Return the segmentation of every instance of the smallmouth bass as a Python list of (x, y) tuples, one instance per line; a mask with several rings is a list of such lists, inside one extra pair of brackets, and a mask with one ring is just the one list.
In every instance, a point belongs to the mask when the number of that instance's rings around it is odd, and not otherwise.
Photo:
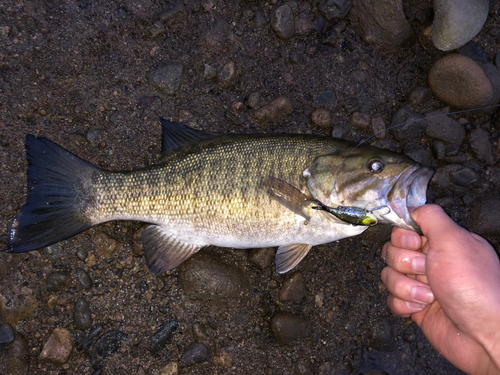
[(174, 269), (201, 249), (210, 245), (237, 248), (279, 247), (276, 256), (277, 272), (283, 273), (293, 269), (306, 255), (312, 246), (331, 242), (362, 233), (368, 226), (353, 224), (332, 214), (333, 210), (319, 209), (313, 202), (320, 202), (323, 207), (359, 208), (373, 216), (374, 222), (387, 223), (414, 230), (418, 228), (411, 218), (409, 211), (425, 204), (427, 185), (433, 172), (431, 168), (421, 166), (404, 155), (370, 146), (358, 146), (348, 141), (314, 135), (262, 134), (224, 135), (201, 131), (162, 119), (162, 157), (158, 164), (138, 170), (114, 172), (101, 169), (81, 159), (47, 139), (28, 135), (26, 141), (28, 164), (28, 195), (26, 203), (14, 219), (7, 238), (7, 252), (18, 253), (42, 248), (73, 236), (100, 223), (113, 220), (134, 220), (152, 223), (142, 233), (146, 264), (152, 273), (158, 274)]

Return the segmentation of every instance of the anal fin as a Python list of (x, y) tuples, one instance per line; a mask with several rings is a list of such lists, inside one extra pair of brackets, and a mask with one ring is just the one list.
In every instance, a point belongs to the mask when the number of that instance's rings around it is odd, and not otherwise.
[(287, 272), (292, 269), (305, 257), (312, 247), (312, 245), (304, 244), (292, 244), (294, 245), (280, 246), (278, 249), (276, 256), (276, 266), (277, 272), (281, 274)]
[(186, 243), (171, 235), (165, 231), (162, 227), (156, 225), (152, 225), (143, 230), (142, 239), (144, 250), (146, 263), (150, 272), (154, 274), (160, 274), (174, 269), (200, 250), (203, 246)]

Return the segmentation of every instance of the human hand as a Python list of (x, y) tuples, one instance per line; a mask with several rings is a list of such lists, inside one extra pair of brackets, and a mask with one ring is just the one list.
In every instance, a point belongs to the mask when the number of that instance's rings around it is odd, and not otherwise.
[(489, 243), (481, 237), (464, 229), (451, 220), (441, 207), (436, 205), (426, 205), (414, 211), (412, 216), (422, 229), (423, 237), (412, 231), (394, 227), (390, 241), (383, 246), (382, 255), (388, 265), (382, 272), (382, 280), (389, 291), (388, 306), (397, 315), (404, 317), (411, 317), (421, 329), (432, 345), (455, 366), (468, 373), (477, 374), (500, 374), (500, 263), (497, 255)]

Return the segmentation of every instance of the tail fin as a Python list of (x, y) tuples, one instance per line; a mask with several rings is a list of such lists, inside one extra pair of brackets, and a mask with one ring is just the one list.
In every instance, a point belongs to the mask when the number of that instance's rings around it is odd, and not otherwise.
[(54, 143), (44, 138), (38, 138), (33, 135), (28, 135), (26, 139), (26, 150), (28, 162), (28, 194), (27, 201), (13, 221), (7, 238), (7, 252), (17, 253), (39, 249), (50, 245), (75, 235), (91, 227), (92, 223), (82, 211), (82, 199), (84, 182), (88, 183), (91, 175), (97, 168)]

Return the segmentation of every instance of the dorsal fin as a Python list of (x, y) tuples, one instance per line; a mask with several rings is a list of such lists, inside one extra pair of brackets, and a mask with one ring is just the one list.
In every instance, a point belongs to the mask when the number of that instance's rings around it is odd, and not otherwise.
[(182, 146), (199, 141), (213, 138), (220, 135), (220, 134), (193, 129), (181, 123), (171, 121), (160, 118), (162, 126), (162, 140), (161, 153), (162, 157)]

